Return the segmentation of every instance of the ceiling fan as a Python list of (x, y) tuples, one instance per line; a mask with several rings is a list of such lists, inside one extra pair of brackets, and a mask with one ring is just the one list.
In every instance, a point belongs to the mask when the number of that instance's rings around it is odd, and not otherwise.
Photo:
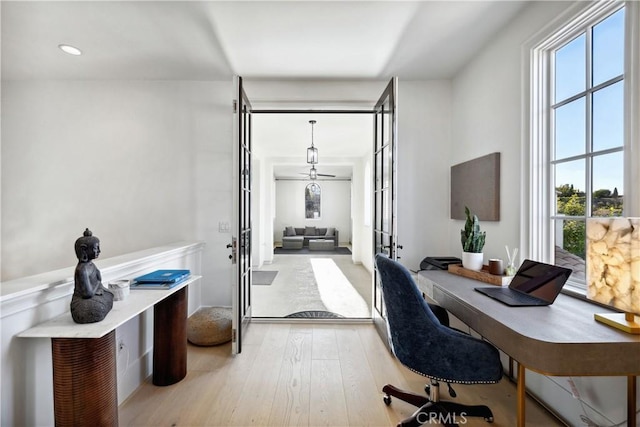
[(328, 174), (322, 174), (317, 172), (317, 171), (314, 164), (309, 171), (310, 172), (301, 173), (299, 174), (306, 175), (312, 180), (316, 179), (319, 177), (336, 177), (336, 175)]

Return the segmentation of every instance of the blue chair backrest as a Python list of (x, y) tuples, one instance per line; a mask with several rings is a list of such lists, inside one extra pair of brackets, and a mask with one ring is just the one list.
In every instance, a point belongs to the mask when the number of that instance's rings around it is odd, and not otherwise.
[(426, 376), (448, 382), (471, 383), (498, 382), (502, 375), (502, 368), (497, 349), (488, 343), (441, 324), (429, 307), (415, 283), (409, 271), (399, 263), (379, 253), (375, 258), (376, 265), (382, 287), (389, 333), (394, 353), (402, 364)]

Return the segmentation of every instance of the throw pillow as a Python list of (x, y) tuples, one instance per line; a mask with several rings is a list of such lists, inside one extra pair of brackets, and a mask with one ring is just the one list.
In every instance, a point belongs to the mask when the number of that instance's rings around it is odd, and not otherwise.
[(325, 236), (334, 236), (335, 232), (335, 228), (333, 227), (328, 227)]
[(314, 226), (306, 226), (304, 235), (307, 236), (316, 236), (316, 227)]
[(296, 234), (294, 229), (293, 226), (287, 226), (285, 230), (286, 230), (286, 236), (295, 236)]

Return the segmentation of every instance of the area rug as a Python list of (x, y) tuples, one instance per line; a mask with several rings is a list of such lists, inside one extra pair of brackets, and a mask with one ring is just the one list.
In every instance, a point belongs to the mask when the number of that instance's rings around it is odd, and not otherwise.
[(252, 281), (253, 285), (271, 285), (273, 281), (278, 273), (278, 271), (256, 271), (254, 270), (252, 274)]
[(318, 250), (310, 251), (308, 247), (305, 247), (301, 249), (284, 249), (280, 247), (276, 247), (274, 250), (274, 254), (300, 255), (312, 255), (316, 254), (327, 255), (327, 254), (334, 255), (351, 255), (352, 253), (350, 249), (346, 247), (338, 247), (333, 250)]
[(310, 310), (308, 311), (303, 311), (290, 314), (285, 316), (287, 318), (296, 318), (317, 319), (335, 319), (344, 318), (344, 316), (331, 312), (327, 311), (315, 310)]

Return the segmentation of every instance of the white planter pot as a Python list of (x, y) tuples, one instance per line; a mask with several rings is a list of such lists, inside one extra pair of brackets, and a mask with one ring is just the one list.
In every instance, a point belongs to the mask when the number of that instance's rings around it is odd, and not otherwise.
[(464, 268), (475, 271), (479, 271), (482, 270), (483, 262), (483, 253), (479, 253), (463, 252), (462, 257), (462, 264)]

